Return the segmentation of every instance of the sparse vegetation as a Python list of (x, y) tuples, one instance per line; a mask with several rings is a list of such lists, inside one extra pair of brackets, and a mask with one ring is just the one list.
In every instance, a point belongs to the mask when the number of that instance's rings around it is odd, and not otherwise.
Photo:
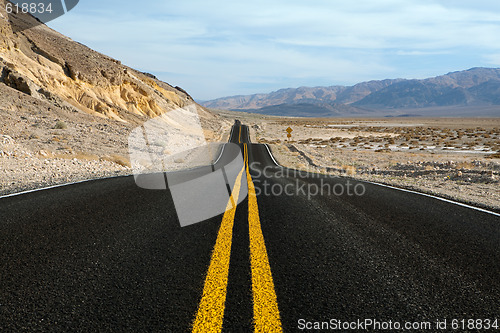
[[(388, 120), (300, 120), (294, 119), (289, 121), (259, 122), (259, 134), (269, 143), (281, 137), (277, 133), (289, 126), (293, 127), (295, 143), (286, 141), (281, 145), (272, 146), (273, 150), (279, 146), (277, 159), (284, 165), (299, 169), (314, 170), (323, 173), (342, 175), (400, 186), (453, 198), (468, 202), (473, 201), (500, 207), (497, 187), (500, 177), (500, 131), (490, 126), (495, 122), (491, 120), (469, 119), (433, 119), (403, 120), (394, 119)], [(285, 148), (292, 145), (305, 156)], [(416, 122), (426, 124), (414, 126)], [(308, 157), (313, 164), (303, 157)]]
[(156, 146), (165, 148), (167, 145), (167, 143), (163, 141), (159, 140), (161, 141), (156, 141), (152, 144)]
[(350, 165), (342, 165), (342, 169), (344, 172), (346, 174), (351, 176), (356, 174), (356, 168), (354, 166)]
[(500, 152), (496, 152), (496, 153), (488, 155), (486, 158), (492, 159), (497, 158), (495, 159), (500, 159)]
[(65, 122), (61, 121), (57, 121), (54, 127), (54, 129), (57, 129), (62, 130), (67, 129), (67, 124)]

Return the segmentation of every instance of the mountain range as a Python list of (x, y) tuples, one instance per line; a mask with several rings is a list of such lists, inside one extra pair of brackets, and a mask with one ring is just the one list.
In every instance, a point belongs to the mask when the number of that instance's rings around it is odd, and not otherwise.
[(282, 89), (268, 94), (243, 95), (221, 98), (200, 103), (209, 108), (251, 112), (269, 115), (288, 116), (325, 117), (338, 116), (413, 116), (500, 116), (500, 68), (472, 68), (468, 70), (454, 72), (431, 78), (419, 80), (415, 79), (390, 79), (364, 82), (351, 86), (308, 87)]

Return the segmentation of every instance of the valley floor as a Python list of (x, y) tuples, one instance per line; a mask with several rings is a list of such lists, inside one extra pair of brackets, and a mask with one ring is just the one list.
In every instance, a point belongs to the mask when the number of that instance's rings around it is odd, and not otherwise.
[[(0, 105), (0, 160), (0, 196), (34, 189), (86, 180), (133, 174), (129, 158), (128, 138), (132, 130), (141, 122), (127, 123), (86, 114), (82, 112), (77, 113), (60, 110), (52, 110), (45, 104), (37, 105), (26, 98), (18, 100), (26, 104), (14, 111), (9, 109), (9, 103), (5, 102), (6, 106)], [(212, 120), (206, 121), (205, 134), (208, 141), (222, 141), (222, 136), (229, 132), (231, 123), (219, 119), (219, 121)], [(147, 121), (148, 117), (140, 120)]]
[[(385, 184), (426, 193), (493, 210), (500, 211), (500, 118), (485, 119), (443, 118), (428, 119), (418, 118), (342, 119), (317, 119), (264, 117), (257, 115), (244, 115), (224, 111), (220, 113), (227, 117), (238, 117), (244, 122), (250, 125), (252, 141), (269, 144), (274, 155), (281, 165), (296, 169), (336, 175), (346, 175), (353, 178)], [(286, 130), (289, 126), (293, 130), (292, 137), (288, 140)]]
[[(346, 175), (353, 178), (387, 184), (440, 196), (494, 210), (500, 211), (500, 119), (373, 119), (369, 120), (353, 119), (314, 119), (265, 117), (240, 113), (222, 112), (222, 116), (227, 120), (214, 137), (224, 142), (228, 125), (236, 118), (250, 126), (252, 142), (268, 143), (280, 164), (292, 168), (336, 175)], [(127, 136), (132, 127), (118, 122), (105, 120), (80, 126), (76, 120), (61, 117), (59, 121), (51, 117), (29, 115), (8, 119), (11, 114), (3, 111), (4, 126), (0, 136), (0, 196), (31, 189), (84, 180), (132, 174), (128, 157)], [(292, 137), (288, 140), (286, 131), (288, 127), (293, 128)]]

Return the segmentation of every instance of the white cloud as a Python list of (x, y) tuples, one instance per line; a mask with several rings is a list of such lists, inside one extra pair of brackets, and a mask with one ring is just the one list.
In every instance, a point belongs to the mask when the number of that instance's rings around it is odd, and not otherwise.
[[(325, 82), (330, 76), (331, 84), (355, 83), (357, 79), (381, 78), (394, 76), (403, 77), (420, 57), (433, 58), (436, 66), (446, 55), (459, 65), (471, 63), (470, 67), (497, 63), (491, 56), (500, 53), (500, 6), (497, 1), (405, 0), (366, 0), (350, 1), (319, 0), (301, 1), (295, 0), (255, 1), (249, 2), (222, 0), (214, 2), (195, 0), (174, 3), (157, 0), (137, 7), (137, 3), (128, 0), (104, 2), (89, 0), (66, 15), (50, 24), (58, 30), (101, 51), (123, 60), (127, 64), (154, 72), (168, 72), (185, 81), (200, 98), (209, 98), (238, 93), (239, 85), (252, 83), (265, 85), (273, 81), (279, 84), (302, 82)], [(472, 63), (475, 53), (482, 63)], [(219, 94), (213, 89), (217, 86), (222, 88)], [(442, 66), (448, 70), (450, 60)], [(210, 85), (210, 79), (220, 82)], [(411, 69), (420, 72), (424, 69)]]

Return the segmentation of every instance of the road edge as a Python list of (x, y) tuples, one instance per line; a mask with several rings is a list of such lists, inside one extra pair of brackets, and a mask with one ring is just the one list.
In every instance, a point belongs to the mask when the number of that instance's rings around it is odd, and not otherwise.
[[(386, 184), (368, 181), (366, 180), (358, 179), (351, 177), (346, 177), (354, 180), (360, 182), (380, 186), (397, 190), (409, 193), (413, 193), (431, 198), (450, 203), (475, 210), (490, 214), (500, 217), (500, 213), (493, 210), (483, 208), (470, 205), (470, 204), (435, 195), (417, 191), (394, 186)], [(264, 144), (266, 147), (268, 152), (270, 156), (277, 166), (293, 170), (293, 169), (280, 165), (273, 156), (272, 151), (268, 144)]]

